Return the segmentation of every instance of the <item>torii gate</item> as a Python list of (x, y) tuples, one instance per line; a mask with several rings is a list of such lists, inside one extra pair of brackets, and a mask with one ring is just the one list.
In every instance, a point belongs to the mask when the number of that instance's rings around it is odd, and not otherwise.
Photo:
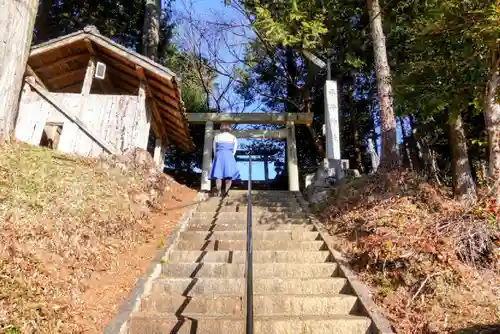
[(300, 191), (299, 186), (299, 177), (297, 161), (297, 153), (295, 129), (295, 124), (302, 124), (311, 125), (313, 118), (313, 113), (188, 113), (187, 118), (190, 123), (205, 123), (205, 131), (203, 155), (201, 183), (201, 190), (207, 191), (211, 191), (211, 182), (209, 178), (209, 174), (212, 161), (213, 142), (216, 131), (214, 131), (214, 123), (249, 124), (281, 124), (286, 125), (286, 128), (272, 131), (235, 131), (233, 134), (238, 138), (258, 138), (281, 139), (286, 139), (287, 143), (289, 190), (292, 191)]
[[(258, 158), (252, 158), (252, 162), (263, 162), (264, 166), (264, 181), (266, 185), (269, 181), (269, 168), (268, 164), (270, 160), (268, 157), (276, 154), (280, 151), (276, 149), (267, 150), (266, 149), (256, 152), (242, 151), (238, 150), (235, 155), (236, 161), (248, 162), (249, 159), (242, 158), (238, 155), (244, 155), (261, 156)], [(238, 135), (240, 131), (236, 131), (234, 135)], [(240, 138), (244, 136), (240, 136)], [(252, 138), (254, 137), (249, 137)]]

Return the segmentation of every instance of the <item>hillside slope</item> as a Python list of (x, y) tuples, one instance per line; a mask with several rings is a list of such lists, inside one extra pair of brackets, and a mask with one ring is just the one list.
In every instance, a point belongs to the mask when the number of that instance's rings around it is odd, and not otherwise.
[(491, 204), (486, 195), (481, 196), (483, 200), (473, 206), (466, 206), (452, 200), (445, 189), (439, 189), (425, 182), (419, 175), (405, 172), (395, 172), (390, 174), (378, 175), (351, 180), (333, 189), (330, 201), (321, 209), (320, 218), (336, 238), (336, 247), (350, 259), (351, 265), (371, 288), (375, 300), (383, 309), (398, 333), (500, 333), (500, 227), (499, 223), (500, 213), (497, 207)]
[(121, 299), (127, 294), (146, 267), (153, 254), (176, 223), (185, 208), (194, 198), (195, 192), (177, 183), (166, 175), (153, 172), (152, 161), (144, 151), (130, 152), (126, 156), (100, 159), (85, 159), (61, 154), (51, 150), (16, 143), (0, 147), (0, 254), (0, 333), (99, 333), (113, 315)]

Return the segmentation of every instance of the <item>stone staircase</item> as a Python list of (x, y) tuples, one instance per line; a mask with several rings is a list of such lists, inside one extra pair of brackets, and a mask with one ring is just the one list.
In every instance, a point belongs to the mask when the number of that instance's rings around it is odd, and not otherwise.
[[(340, 276), (338, 267), (320, 234), (308, 219), (295, 195), (289, 192), (261, 191), (253, 194), (253, 223), (254, 333), (299, 334), (320, 333), (374, 333), (371, 319), (363, 311), (358, 298), (346, 279)], [(182, 232), (162, 262), (162, 274), (152, 282), (151, 293), (142, 298), (140, 309), (132, 314), (128, 323), (128, 332), (132, 334), (163, 333), (245, 333), (245, 286), (247, 200), (245, 191), (234, 191), (224, 200), (212, 198), (202, 204), (191, 220), (186, 230)]]

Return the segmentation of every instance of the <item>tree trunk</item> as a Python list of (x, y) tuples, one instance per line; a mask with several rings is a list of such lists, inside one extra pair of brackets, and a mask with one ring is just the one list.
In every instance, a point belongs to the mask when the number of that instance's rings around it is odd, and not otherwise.
[[(306, 87), (304, 93), (304, 112), (311, 112), (310, 105), (310, 88), (313, 84), (315, 76), (313, 75), (314, 67), (309, 59), (307, 62), (308, 69)], [(308, 125), (307, 127), (310, 134), (313, 139), (316, 149), (322, 160), (326, 157), (326, 153), (324, 145), (324, 135), (318, 135), (312, 126)]]
[(317, 135), (316, 131), (309, 125), (307, 125), (307, 128), (310, 134), (313, 139), (315, 145), (316, 151), (317, 151), (319, 156), (323, 159), (326, 157), (326, 152), (324, 147), (323, 140), (322, 136)]
[(415, 171), (420, 172), (422, 169), (421, 152), (419, 151), (417, 142), (414, 134), (416, 130), (414, 129), (414, 125), (415, 121), (413, 115), (408, 115), (408, 129), (407, 134), (408, 146), (410, 153), (410, 157), (413, 167)]
[[(288, 76), (287, 85), (287, 99), (291, 101), (295, 101), (297, 97), (297, 92), (295, 82), (297, 75), (297, 67), (294, 55), (292, 48), (287, 47), (285, 52), (286, 56), (286, 75)], [(295, 112), (297, 111), (293, 103), (287, 101), (286, 112)]]
[(461, 115), (458, 115), (455, 119), (450, 112), (449, 121), (449, 128), (450, 142), (452, 154), (452, 168), (453, 192), (456, 199), (461, 200), (468, 200), (472, 201), (477, 199), (475, 184), (472, 175), (468, 155), (466, 138)]
[(432, 148), (428, 148), (428, 150), (430, 158), (430, 168), (431, 176), (433, 176), (436, 181), (437, 186), (441, 186), (441, 183), (439, 177), (439, 173), (436, 155), (436, 153)]
[(396, 117), (397, 123), (398, 121), (401, 129), (401, 135), (403, 139), (403, 142), (406, 137), (404, 126), (404, 121), (402, 116), (398, 116)]
[(38, 13), (35, 21), (35, 25), (36, 31), (34, 39), (37, 44), (47, 41), (49, 39), (48, 34), (49, 29), (48, 24), (50, 12), (53, 4), (53, 0), (40, 0), (40, 4), (38, 9)]
[(395, 118), (399, 123), (401, 130), (401, 134), (403, 142), (400, 146), (400, 157), (401, 165), (405, 168), (410, 169), (408, 170), (414, 171), (413, 163), (412, 162), (409, 148), (408, 143), (408, 138), (406, 135), (404, 127), (404, 121), (402, 116), (399, 116)]
[(360, 173), (364, 173), (364, 167), (362, 161), (362, 157), (360, 145), (360, 138), (359, 131), (357, 125), (357, 123), (355, 119), (353, 119), (353, 144), (355, 156), (356, 168), (358, 169)]
[(146, 0), (145, 9), (145, 13), (143, 33), (142, 39), (143, 43), (142, 48), (142, 54), (155, 61), (159, 60), (158, 50), (159, 46), (160, 34), (160, 22), (161, 4), (159, 0)]
[(500, 83), (499, 64), (500, 59), (497, 59), (495, 65), (493, 66), (487, 86), (486, 93), (484, 99), (484, 114), (487, 132), (488, 133), (489, 153), (489, 161), (488, 172), (489, 182), (495, 192), (495, 197), (500, 201), (500, 189), (499, 185), (500, 179), (500, 106), (497, 102), (496, 97), (498, 84)]
[(407, 138), (407, 145), (412, 166), (412, 167), (415, 171), (420, 172), (422, 168), (421, 165), (421, 160), (419, 159), (420, 153), (418, 149), (417, 143), (415, 139), (413, 130), (412, 130)]
[(487, 179), (488, 171), (487, 173), (488, 167), (487, 168), (488, 161), (486, 160), (480, 160), (480, 170), (482, 178), (481, 182), (482, 182), (483, 185), (487, 183)]
[(398, 168), (399, 162), (398, 150), (396, 146), (396, 123), (393, 108), (393, 100), (390, 70), (387, 57), (387, 53), (385, 41), (385, 36), (382, 27), (382, 21), (380, 7), (378, 0), (367, 0), (371, 31), (372, 41), (374, 50), (375, 64), (375, 70), (377, 81), (378, 93), (380, 108), (381, 147), (380, 168), (387, 170)]
[(415, 140), (416, 149), (418, 152), (418, 157), (421, 162), (421, 170), (432, 179), (436, 180), (436, 184), (440, 186), (441, 184), (439, 177), (439, 172), (437, 163), (436, 154), (432, 147), (438, 139), (440, 137), (436, 136), (433, 140), (429, 141), (425, 136), (423, 137), (419, 134), (424, 131), (419, 131), (416, 127), (412, 127), (413, 137)]
[(38, 0), (0, 0), (0, 22), (2, 23), (0, 27), (0, 134), (0, 141), (8, 140), (14, 129), (17, 113), (20, 93), (22, 86), (24, 74), (29, 54), (30, 48), (38, 5)]

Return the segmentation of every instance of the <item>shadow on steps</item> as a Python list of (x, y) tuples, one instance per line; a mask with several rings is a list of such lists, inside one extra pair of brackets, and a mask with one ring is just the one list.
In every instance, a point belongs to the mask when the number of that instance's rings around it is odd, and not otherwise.
[(453, 333), (456, 334), (499, 334), (500, 332), (500, 323), (496, 324), (490, 325), (474, 325), (470, 327), (458, 330)]

